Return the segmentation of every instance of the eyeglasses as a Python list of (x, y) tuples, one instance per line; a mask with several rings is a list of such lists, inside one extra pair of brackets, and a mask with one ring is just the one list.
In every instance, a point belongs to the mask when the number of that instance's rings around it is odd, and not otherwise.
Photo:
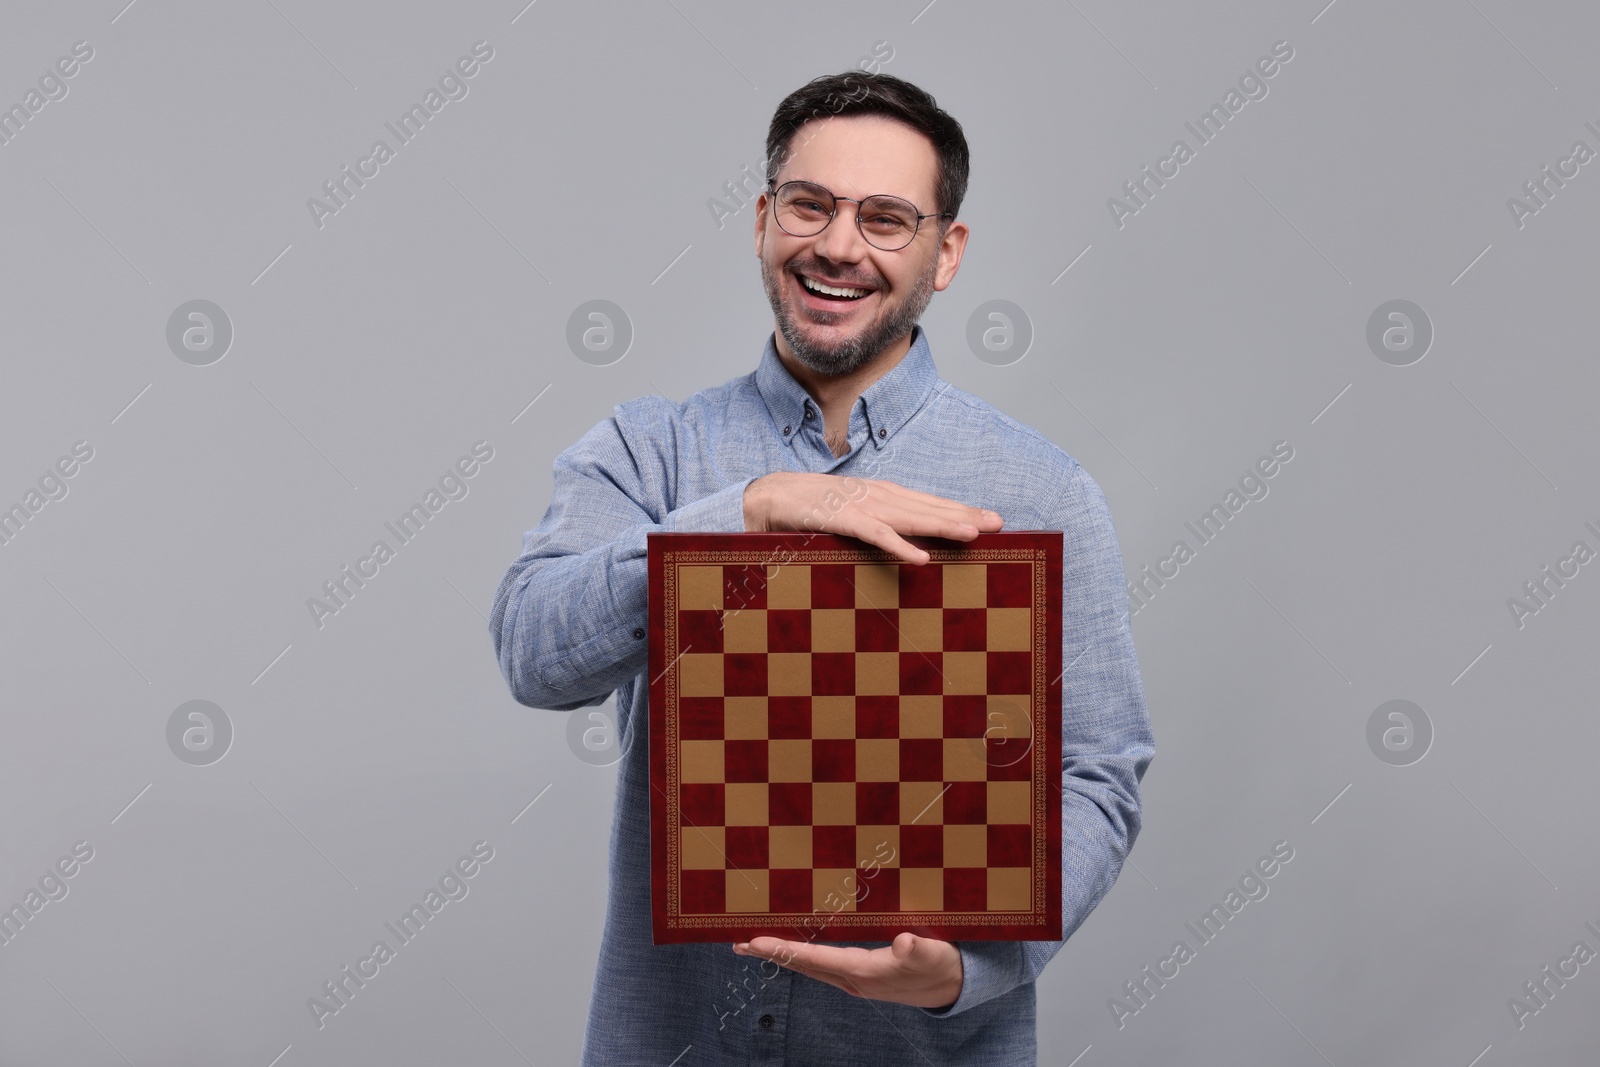
[(798, 237), (811, 237), (821, 232), (832, 222), (840, 200), (857, 204), (856, 223), (858, 230), (870, 245), (883, 251), (896, 251), (908, 246), (916, 236), (922, 220), (930, 217), (953, 218), (950, 212), (920, 214), (911, 202), (892, 195), (876, 194), (860, 200), (836, 196), (825, 187), (808, 181), (789, 181), (777, 187), (772, 199), (774, 219), (785, 233)]

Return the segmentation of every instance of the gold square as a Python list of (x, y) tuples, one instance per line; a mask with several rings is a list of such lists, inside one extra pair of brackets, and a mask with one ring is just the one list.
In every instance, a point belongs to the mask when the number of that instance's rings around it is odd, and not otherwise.
[(813, 784), (812, 825), (850, 825), (855, 823), (855, 784), (851, 782), (823, 782)]
[(855, 690), (858, 695), (895, 695), (900, 689), (899, 652), (861, 652), (856, 654), (855, 661), (856, 671)]
[(986, 700), (986, 733), (991, 749), (991, 758), (1006, 765), (1027, 752), (1032, 733), (1032, 723), (1029, 712), (1031, 701), (1028, 696), (1020, 694), (989, 695)]
[(939, 608), (903, 608), (898, 611), (899, 647), (902, 652), (929, 652), (940, 651), (943, 646), (943, 610)]
[(768, 850), (768, 867), (775, 869), (803, 869), (812, 867), (813, 843), (812, 827), (808, 825), (796, 826), (774, 826), (769, 829)]
[(725, 843), (725, 828), (721, 826), (699, 827), (684, 825), (681, 829), (681, 868), (687, 870), (726, 869)]
[(987, 687), (986, 652), (964, 652), (943, 652), (944, 693), (949, 694), (977, 695), (985, 693)]
[(988, 778), (984, 737), (964, 738), (945, 738), (943, 744), (943, 777), (945, 781), (984, 781)]
[(861, 825), (856, 830), (856, 867), (861, 868), (868, 867), (868, 860), (873, 861), (873, 867), (898, 867), (899, 843), (899, 825)]
[(856, 739), (855, 766), (855, 780), (862, 782), (893, 782), (899, 780), (899, 741), (893, 738)]
[(791, 563), (767, 566), (767, 609), (804, 610), (811, 608), (810, 583), (811, 569), (809, 565)]
[(816, 609), (811, 612), (811, 647), (813, 652), (855, 652), (855, 611), (851, 609)]
[(1024, 911), (1031, 910), (1031, 868), (990, 868), (987, 873), (988, 883), (987, 907), (992, 910), (1009, 910)]
[(679, 673), (680, 697), (722, 696), (724, 688), (723, 655), (716, 653), (707, 654), (689, 653), (681, 657), (677, 666)]
[(1032, 611), (1028, 608), (994, 608), (987, 611), (987, 625), (986, 648), (991, 651), (1030, 651), (1032, 647)]
[(903, 782), (900, 787), (900, 824), (941, 825), (943, 820), (942, 797), (947, 788), (943, 782)]
[(943, 910), (943, 868), (900, 868), (900, 910), (908, 912), (915, 911), (926, 911), (937, 912)]
[(767, 651), (767, 621), (765, 609), (746, 609), (725, 612), (722, 616), (723, 651), (730, 653), (763, 653)]
[(718, 783), (725, 781), (724, 756), (724, 743), (720, 740), (680, 740), (680, 771), (681, 781), (687, 783)]
[(945, 824), (944, 829), (944, 844), (943, 867), (987, 867), (987, 826), (980, 824)]
[(766, 783), (726, 783), (725, 788), (725, 802), (724, 823), (729, 826), (744, 825), (767, 825), (769, 821), (768, 812), (768, 795)]
[(1032, 823), (1031, 786), (1030, 781), (989, 781), (987, 785), (987, 822), (992, 824)]
[(762, 739), (768, 736), (769, 716), (766, 697), (757, 696), (740, 696), (723, 698), (724, 724), (724, 739)]
[(812, 698), (812, 728), (811, 733), (813, 738), (854, 738), (856, 733), (854, 696), (818, 696)]
[(813, 871), (814, 899), (813, 908), (824, 914), (855, 911), (856, 876), (853, 869), (819, 869)]
[(811, 654), (802, 652), (768, 653), (767, 664), (767, 674), (768, 692), (770, 696), (806, 696), (812, 693), (812, 673)]
[(768, 741), (768, 782), (810, 782), (812, 777), (811, 741), (807, 739), (778, 739)]
[(987, 564), (951, 564), (944, 567), (942, 575), (942, 605), (947, 608), (985, 608), (987, 604)]
[(898, 584), (899, 564), (883, 563), (879, 564), (859, 564), (854, 567), (855, 604), (858, 609), (867, 608), (885, 609), (898, 607)]
[(725, 872), (726, 912), (731, 913), (764, 912), (769, 910), (770, 888), (770, 873), (764, 869), (743, 870), (729, 869)]
[(724, 605), (724, 589), (723, 570), (721, 566), (678, 566), (678, 610), (721, 610)]
[(901, 696), (899, 703), (899, 735), (906, 738), (929, 738), (942, 737), (944, 733), (942, 696), (936, 695)]

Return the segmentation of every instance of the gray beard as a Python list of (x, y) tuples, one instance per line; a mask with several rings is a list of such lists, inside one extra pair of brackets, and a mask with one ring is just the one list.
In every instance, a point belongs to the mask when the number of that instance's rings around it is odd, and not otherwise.
[(763, 282), (779, 331), (798, 360), (808, 368), (820, 374), (836, 377), (846, 375), (859, 369), (890, 344), (911, 331), (931, 301), (938, 260), (935, 256), (926, 270), (899, 301), (887, 305), (876, 320), (868, 324), (854, 337), (832, 347), (813, 343), (799, 330), (780, 294), (778, 271), (763, 258), (761, 267)]

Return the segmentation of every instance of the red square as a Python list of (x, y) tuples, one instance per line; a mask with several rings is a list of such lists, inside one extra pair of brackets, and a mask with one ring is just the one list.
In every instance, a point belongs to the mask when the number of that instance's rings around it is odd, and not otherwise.
[(899, 567), (899, 608), (937, 608), (942, 606), (942, 567), (912, 566)]
[(781, 782), (768, 785), (768, 822), (772, 825), (810, 825), (812, 818), (812, 782)]
[(723, 913), (725, 909), (726, 872), (721, 869), (702, 870), (698, 869), (682, 871), (682, 911), (687, 914)]
[(899, 782), (856, 782), (856, 824), (861, 825), (897, 825), (900, 817)]
[(899, 701), (897, 696), (858, 696), (855, 701), (856, 713), (856, 737), (861, 738), (898, 738), (899, 728)]
[(855, 683), (855, 654), (847, 652), (835, 653), (812, 652), (811, 656), (812, 676), (812, 694), (817, 696), (834, 695), (853, 695)]
[(724, 723), (723, 699), (719, 697), (681, 697), (679, 708), (679, 720), (680, 736), (684, 739), (700, 740), (719, 739), (723, 737)]
[(987, 701), (984, 695), (947, 695), (943, 701), (943, 736), (949, 738), (973, 738), (985, 736), (987, 725)]
[(774, 868), (769, 871), (769, 908), (775, 912), (799, 912), (810, 913), (813, 907), (813, 871), (808, 868)]
[(943, 867), (943, 828), (941, 824), (901, 824), (899, 828), (900, 843), (899, 864), (902, 868), (921, 867)]
[(720, 783), (680, 784), (681, 797), (680, 805), (682, 820), (690, 826), (702, 827), (719, 826), (724, 825), (725, 786)]
[(780, 609), (767, 611), (769, 652), (807, 652), (811, 650), (810, 626), (811, 615), (809, 611)]
[(856, 829), (855, 825), (826, 825), (813, 827), (813, 867), (818, 868), (851, 868), (855, 867)]
[(943, 614), (943, 651), (984, 651), (987, 647), (987, 614), (985, 609), (971, 608), (945, 608)]
[(942, 671), (942, 652), (902, 652), (899, 659), (900, 675), (900, 691), (902, 695), (937, 695), (943, 693), (944, 683)]
[(760, 653), (730, 653), (723, 656), (724, 678), (724, 694), (728, 696), (764, 696), (767, 692), (767, 656)]
[[(725, 851), (727, 867), (743, 870), (760, 870), (768, 867), (768, 827), (764, 825), (730, 826), (725, 829)], [(991, 838), (991, 850), (994, 845)]]
[(724, 740), (724, 780), (728, 782), (766, 782), (768, 774), (768, 754), (767, 741), (763, 739)]
[(986, 777), (988, 781), (1026, 781), (1032, 779), (1033, 757), (1031, 738), (1007, 738), (1003, 745), (991, 738), (986, 741)]
[(811, 697), (769, 697), (767, 705), (768, 715), (768, 736), (772, 739), (802, 739), (811, 737)]
[(748, 565), (724, 565), (724, 606), (726, 610), (766, 609), (766, 567), (761, 564)]
[(987, 688), (991, 694), (1027, 694), (1031, 692), (1031, 655), (1027, 652), (992, 652), (987, 652)]
[(811, 569), (811, 603), (813, 609), (853, 609), (855, 605), (854, 564), (814, 564)]
[(983, 824), (987, 822), (987, 790), (985, 781), (962, 781), (951, 783), (943, 798), (944, 824)]
[(891, 867), (876, 866), (868, 868), (856, 868), (856, 912), (891, 912), (900, 910), (899, 895), (899, 870)]
[(814, 782), (849, 782), (855, 780), (855, 739), (839, 739), (813, 739), (812, 744), (812, 778)]
[(944, 868), (944, 910), (949, 911), (978, 911), (987, 908), (987, 869), (981, 868)]
[(678, 612), (679, 626), (678, 638), (680, 652), (719, 653), (723, 651), (723, 629), (721, 612), (709, 610), (689, 610)]
[(943, 781), (943, 753), (944, 743), (942, 738), (900, 738), (899, 769), (901, 781)]
[(900, 646), (897, 609), (864, 608), (855, 610), (855, 650), (859, 652), (875, 652), (898, 651)]
[(1032, 843), (1031, 826), (1027, 824), (994, 824), (988, 826), (987, 862), (990, 867), (1027, 867), (1032, 865)]
[(1027, 563), (1005, 564), (991, 563), (987, 568), (987, 606), (992, 608), (999, 607), (1030, 607), (1033, 598), (1032, 577), (1032, 567)]

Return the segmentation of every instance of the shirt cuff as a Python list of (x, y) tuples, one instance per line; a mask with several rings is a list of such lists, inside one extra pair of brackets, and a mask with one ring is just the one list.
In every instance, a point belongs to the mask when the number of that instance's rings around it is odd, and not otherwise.
[(725, 487), (709, 495), (667, 513), (660, 525), (662, 530), (670, 532), (744, 532), (744, 491), (755, 478), (749, 478)]
[(968, 941), (957, 943), (963, 967), (963, 979), (960, 994), (953, 1004), (937, 1009), (922, 1008), (923, 1013), (936, 1018), (942, 1018), (958, 1014), (1008, 992), (1023, 982), (1024, 952), (1023, 943), (1000, 941)]

